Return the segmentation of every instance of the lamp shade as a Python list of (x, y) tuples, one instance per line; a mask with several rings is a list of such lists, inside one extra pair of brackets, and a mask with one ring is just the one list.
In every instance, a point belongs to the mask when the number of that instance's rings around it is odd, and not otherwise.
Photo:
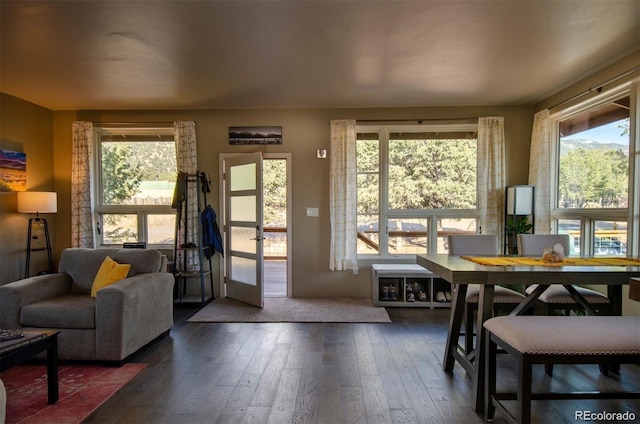
[(518, 185), (516, 186), (510, 186), (506, 188), (506, 213), (509, 215), (533, 215), (534, 194), (534, 187), (526, 185)]
[(29, 192), (26, 191), (17, 193), (17, 208), (19, 213), (57, 213), (57, 193), (53, 192), (37, 192), (33, 191)]

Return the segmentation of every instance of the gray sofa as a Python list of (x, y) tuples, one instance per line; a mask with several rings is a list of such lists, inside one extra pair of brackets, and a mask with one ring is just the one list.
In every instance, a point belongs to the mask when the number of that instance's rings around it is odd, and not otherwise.
[[(0, 328), (38, 328), (59, 329), (58, 344), (59, 360), (121, 361), (160, 335), (167, 334), (173, 324), (173, 275), (166, 272), (166, 259), (158, 250), (128, 249), (93, 249), (69, 248), (62, 252), (57, 273), (32, 277), (0, 286)], [(106, 255), (121, 264), (132, 264), (127, 277), (98, 291), (96, 297), (90, 296), (93, 281)]]

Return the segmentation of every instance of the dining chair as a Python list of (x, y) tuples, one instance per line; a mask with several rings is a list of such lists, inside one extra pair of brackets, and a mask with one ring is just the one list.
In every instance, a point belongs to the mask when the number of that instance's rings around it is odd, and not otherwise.
[[(498, 235), (486, 234), (457, 234), (453, 235), (448, 235), (448, 255), (498, 256), (500, 251)], [(465, 319), (465, 353), (468, 355), (474, 348), (473, 340), (474, 334), (474, 317), (477, 313), (481, 285), (473, 284), (468, 285), (465, 301), (466, 318)], [(493, 311), (494, 315), (509, 313), (526, 297), (523, 294), (508, 288), (496, 285), (494, 291)]]
[[(517, 241), (518, 254), (522, 256), (541, 257), (545, 249), (554, 246), (558, 243), (562, 245), (566, 256), (569, 256), (571, 243), (569, 234), (518, 234)], [(571, 296), (568, 290), (564, 287), (560, 285), (552, 285), (539, 296), (537, 303), (543, 311), (545, 315), (552, 315), (557, 311), (561, 311), (566, 315), (570, 315), (570, 311), (583, 311), (583, 309)], [(574, 287), (584, 298), (591, 305), (601, 314), (608, 314), (611, 302), (607, 296), (594, 290), (581, 287)], [(537, 285), (532, 285), (527, 287), (525, 292), (528, 294), (536, 289)]]

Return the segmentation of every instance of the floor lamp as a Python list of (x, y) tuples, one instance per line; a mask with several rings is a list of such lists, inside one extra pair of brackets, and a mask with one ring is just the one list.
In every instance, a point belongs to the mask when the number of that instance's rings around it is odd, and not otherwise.
[[(17, 206), (18, 212), (23, 213), (36, 214), (36, 218), (30, 218), (29, 221), (27, 245), (27, 251), (25, 271), (25, 278), (29, 278), (31, 251), (37, 251), (46, 250), (48, 257), (48, 272), (53, 272), (53, 258), (47, 221), (44, 217), (40, 217), (39, 214), (44, 213), (57, 213), (57, 193), (53, 192), (25, 192), (17, 193)], [(32, 244), (40, 241), (43, 234), (45, 239), (45, 247), (40, 246), (33, 248)]]

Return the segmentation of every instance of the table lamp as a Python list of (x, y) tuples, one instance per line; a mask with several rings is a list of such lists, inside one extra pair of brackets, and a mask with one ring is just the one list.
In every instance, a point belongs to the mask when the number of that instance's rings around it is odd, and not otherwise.
[[(53, 260), (47, 221), (44, 217), (40, 217), (39, 214), (44, 213), (57, 213), (57, 193), (53, 192), (37, 192), (33, 191), (29, 192), (26, 191), (17, 193), (17, 208), (18, 212), (23, 213), (36, 214), (36, 218), (30, 218), (29, 220), (25, 274), (25, 278), (29, 278), (29, 273), (31, 254), (32, 250), (46, 250), (48, 255), (48, 263), (49, 267), (48, 272), (53, 272)], [(42, 224), (45, 239), (46, 247), (32, 249), (32, 242), (37, 241), (41, 235), (33, 231), (33, 227)]]

